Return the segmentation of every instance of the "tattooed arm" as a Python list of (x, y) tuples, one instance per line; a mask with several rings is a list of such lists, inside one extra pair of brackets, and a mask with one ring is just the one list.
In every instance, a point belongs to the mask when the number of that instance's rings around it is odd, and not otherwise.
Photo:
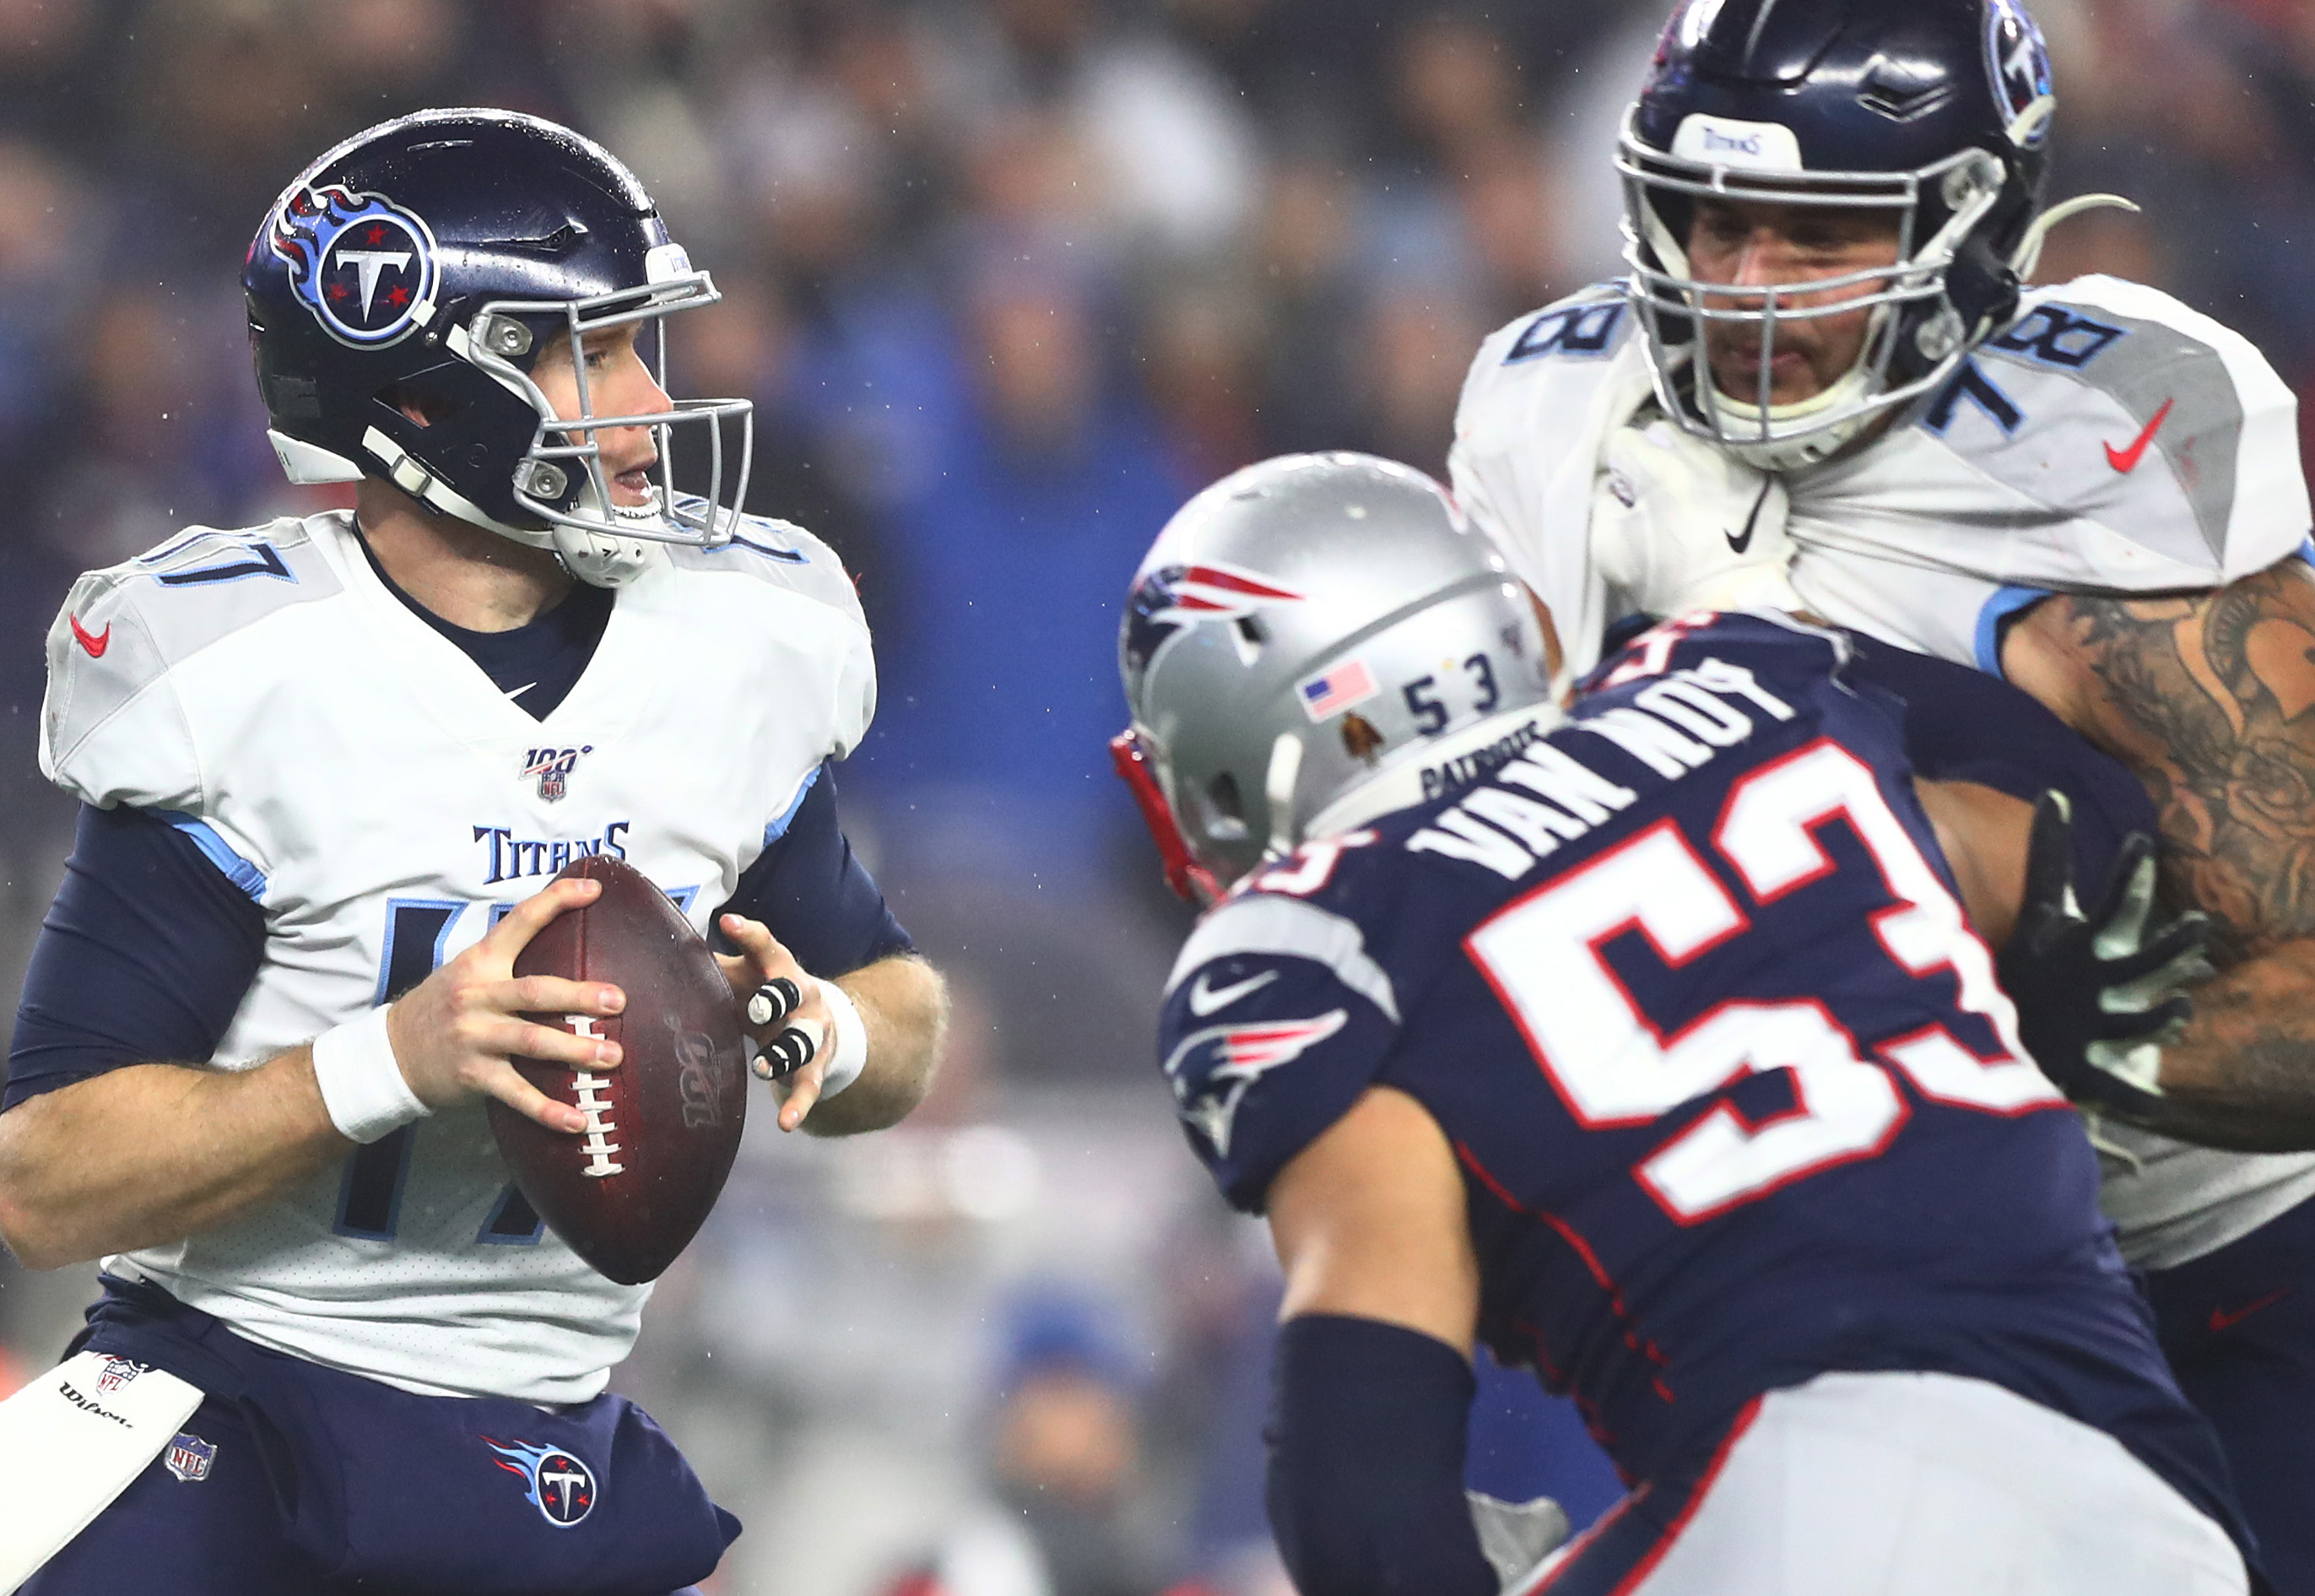
[(2023, 616), (2005, 639), (2001, 659), (2008, 677), (2142, 777), (2161, 814), (2165, 897), (2211, 914), (2220, 978), (2195, 991), (2196, 1018), (2185, 1041), (2165, 1051), (2163, 1081), (2169, 1106), (2157, 1128), (2198, 1142), (2258, 1151), (2315, 1148), (2315, 574), (2295, 559), (2213, 592), (2174, 598), (2055, 597)]

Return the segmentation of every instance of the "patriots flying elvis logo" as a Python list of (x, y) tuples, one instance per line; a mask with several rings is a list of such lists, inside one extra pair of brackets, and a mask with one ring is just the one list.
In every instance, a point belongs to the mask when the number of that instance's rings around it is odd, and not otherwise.
[(293, 291), (333, 338), (359, 347), (378, 347), (395, 341), (431, 315), (439, 277), (438, 249), (423, 219), (377, 193), (353, 193), (341, 185), (330, 184), (293, 191), (276, 213), (269, 242), (271, 252), (287, 264)]
[(500, 1444), (485, 1436), (478, 1438), (497, 1455), (497, 1466), (525, 1478), (528, 1499), (556, 1527), (574, 1527), (590, 1513), (598, 1494), (595, 1478), (587, 1465), (568, 1452), (519, 1441)]
[(1141, 575), (1129, 600), (1129, 623), (1124, 652), (1126, 668), (1137, 683), (1166, 641), (1194, 622), (1211, 619), (1237, 619), (1249, 616), (1266, 605), (1302, 602), (1304, 596), (1258, 574), (1219, 563), (1168, 566)]
[(1343, 1008), (1312, 1019), (1223, 1025), (1197, 1032), (1180, 1042), (1164, 1068), (1176, 1098), (1178, 1115), (1204, 1137), (1219, 1159), (1228, 1157), (1236, 1113), (1248, 1089), (1264, 1076), (1292, 1060), (1342, 1029), (1349, 1017)]

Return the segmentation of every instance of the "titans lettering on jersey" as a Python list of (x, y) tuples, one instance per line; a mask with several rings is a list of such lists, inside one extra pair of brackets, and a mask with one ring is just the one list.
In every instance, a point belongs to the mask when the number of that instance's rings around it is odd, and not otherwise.
[[(2121, 1434), (2107, 1392), (2169, 1382), (2133, 1331), (2142, 1314), (2095, 1209), (2096, 1159), (2063, 1102), (2022, 1054), (1987, 951), (1970, 930), (1906, 776), (1896, 702), (1840, 680), (1839, 637), (1746, 616), (1660, 628), (1605, 665), (1569, 720), (1472, 786), (1311, 844), (1212, 910), (1184, 949), (1167, 993), (1161, 1053), (1189, 1140), (1234, 1204), (1257, 1210), (1273, 1178), (1371, 1086), (1418, 1098), (1446, 1131), (1465, 1172), (1482, 1279), (1481, 1334), (1498, 1355), (1574, 1395), (1624, 1471), (1640, 1479), (1758, 1393), (1831, 1370), (1927, 1369), (1986, 1379)], [(2163, 1467), (2161, 1424), (2124, 1440)]]
[(599, 835), (586, 838), (536, 839), (518, 837), (510, 827), (476, 825), (473, 829), (475, 841), (484, 846), (486, 864), (485, 885), (513, 878), (556, 874), (575, 858), (599, 855), (625, 860), (628, 855), (621, 838), (634, 828), (631, 820), (610, 821)]

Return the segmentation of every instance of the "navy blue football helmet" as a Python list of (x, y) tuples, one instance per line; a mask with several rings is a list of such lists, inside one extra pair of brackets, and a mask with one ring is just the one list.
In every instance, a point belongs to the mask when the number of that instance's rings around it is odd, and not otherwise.
[[(1685, 426), (1764, 469), (1788, 469), (1829, 457), (1858, 436), (1873, 418), (1940, 385), (1975, 345), (2010, 320), (2046, 229), (2085, 202), (2040, 215), (2055, 100), (2048, 54), (2038, 28), (2017, 0), (1686, 0), (1665, 28), (1649, 78), (1628, 115), (1617, 157), (1626, 191), (1626, 255), (1663, 409)], [(1778, 206), (1830, 207), (1894, 213), (1899, 225), (1898, 262), (1840, 278), (1731, 289), (1697, 280), (1686, 249), (1698, 200), (1707, 196)], [(1822, 395), (1798, 404), (1771, 404), (1771, 368), (1778, 324), (1871, 308), (1873, 320), (1858, 364)], [(1723, 393), (1699, 349), (1705, 323), (1756, 329), (1762, 347), (1758, 393)]]
[[(328, 482), (383, 475), (430, 507), (535, 546), (553, 548), (582, 580), (612, 586), (639, 572), (653, 542), (716, 546), (732, 536), (752, 459), (752, 406), (744, 400), (685, 401), (650, 415), (597, 415), (590, 402), (580, 340), (596, 328), (645, 323), (643, 352), (665, 388), (664, 317), (719, 298), (707, 273), (694, 270), (634, 175), (596, 144), (554, 123), (506, 111), (434, 110), (386, 122), (347, 139), (301, 173), (275, 204), (251, 245), (244, 274), (253, 358), (277, 453), (292, 482)], [(653, 492), (642, 507), (616, 505), (605, 481), (595, 436), (581, 424), (653, 428), (660, 451)], [(529, 373), (554, 338), (566, 338), (578, 382), (581, 416), (560, 418)], [(704, 444), (709, 461), (707, 497), (676, 500), (670, 468), (677, 430)]]

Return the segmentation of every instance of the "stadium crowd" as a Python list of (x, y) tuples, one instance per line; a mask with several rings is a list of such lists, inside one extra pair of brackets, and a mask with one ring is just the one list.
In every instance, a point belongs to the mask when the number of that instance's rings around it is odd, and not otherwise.
[[(875, 732), (842, 774), (847, 820), (917, 940), (959, 980), (959, 1042), (943, 1093), (910, 1127), (862, 1147), (754, 1148), (714, 1228), (663, 1293), (631, 1378), (751, 1528), (722, 1590), (965, 1592), (976, 1504), (1032, 1503), (1058, 1596), (1262, 1588), (1255, 1434), (1272, 1276), (1254, 1228), (1221, 1216), (1174, 1139), (1149, 1060), (1157, 987), (1180, 926), (1104, 750), (1125, 714), (1113, 666), (1117, 608), (1140, 552), (1183, 499), (1228, 469), (1285, 450), (1359, 448), (1442, 473), (1458, 389), (1481, 336), (1513, 315), (1619, 270), (1613, 134), (1659, 28), (1665, 0), (1441, 4), (1357, 0), (0, 0), (0, 466), (13, 485), (0, 513), (0, 996), (12, 998), (73, 819), (37, 771), (43, 637), (74, 572), (131, 557), (191, 523), (232, 528), (346, 501), (281, 480), (242, 344), (238, 270), (253, 224), (314, 149), (389, 114), (430, 104), (501, 104), (572, 122), (633, 164), (725, 301), (677, 324), (672, 390), (755, 400), (753, 508), (819, 530), (855, 570), (878, 638), (883, 698)], [(2315, 9), (2296, 0), (2039, 0), (2060, 74), (2056, 196), (2113, 191), (2145, 208), (2094, 212), (2054, 235), (2043, 279), (2101, 270), (2163, 287), (2248, 333), (2307, 393), (2315, 383)], [(0, 1340), (44, 1361), (67, 1300), (0, 1261)], [(1610, 1487), (1574, 1450), (1551, 1485), (1583, 1516)]]

